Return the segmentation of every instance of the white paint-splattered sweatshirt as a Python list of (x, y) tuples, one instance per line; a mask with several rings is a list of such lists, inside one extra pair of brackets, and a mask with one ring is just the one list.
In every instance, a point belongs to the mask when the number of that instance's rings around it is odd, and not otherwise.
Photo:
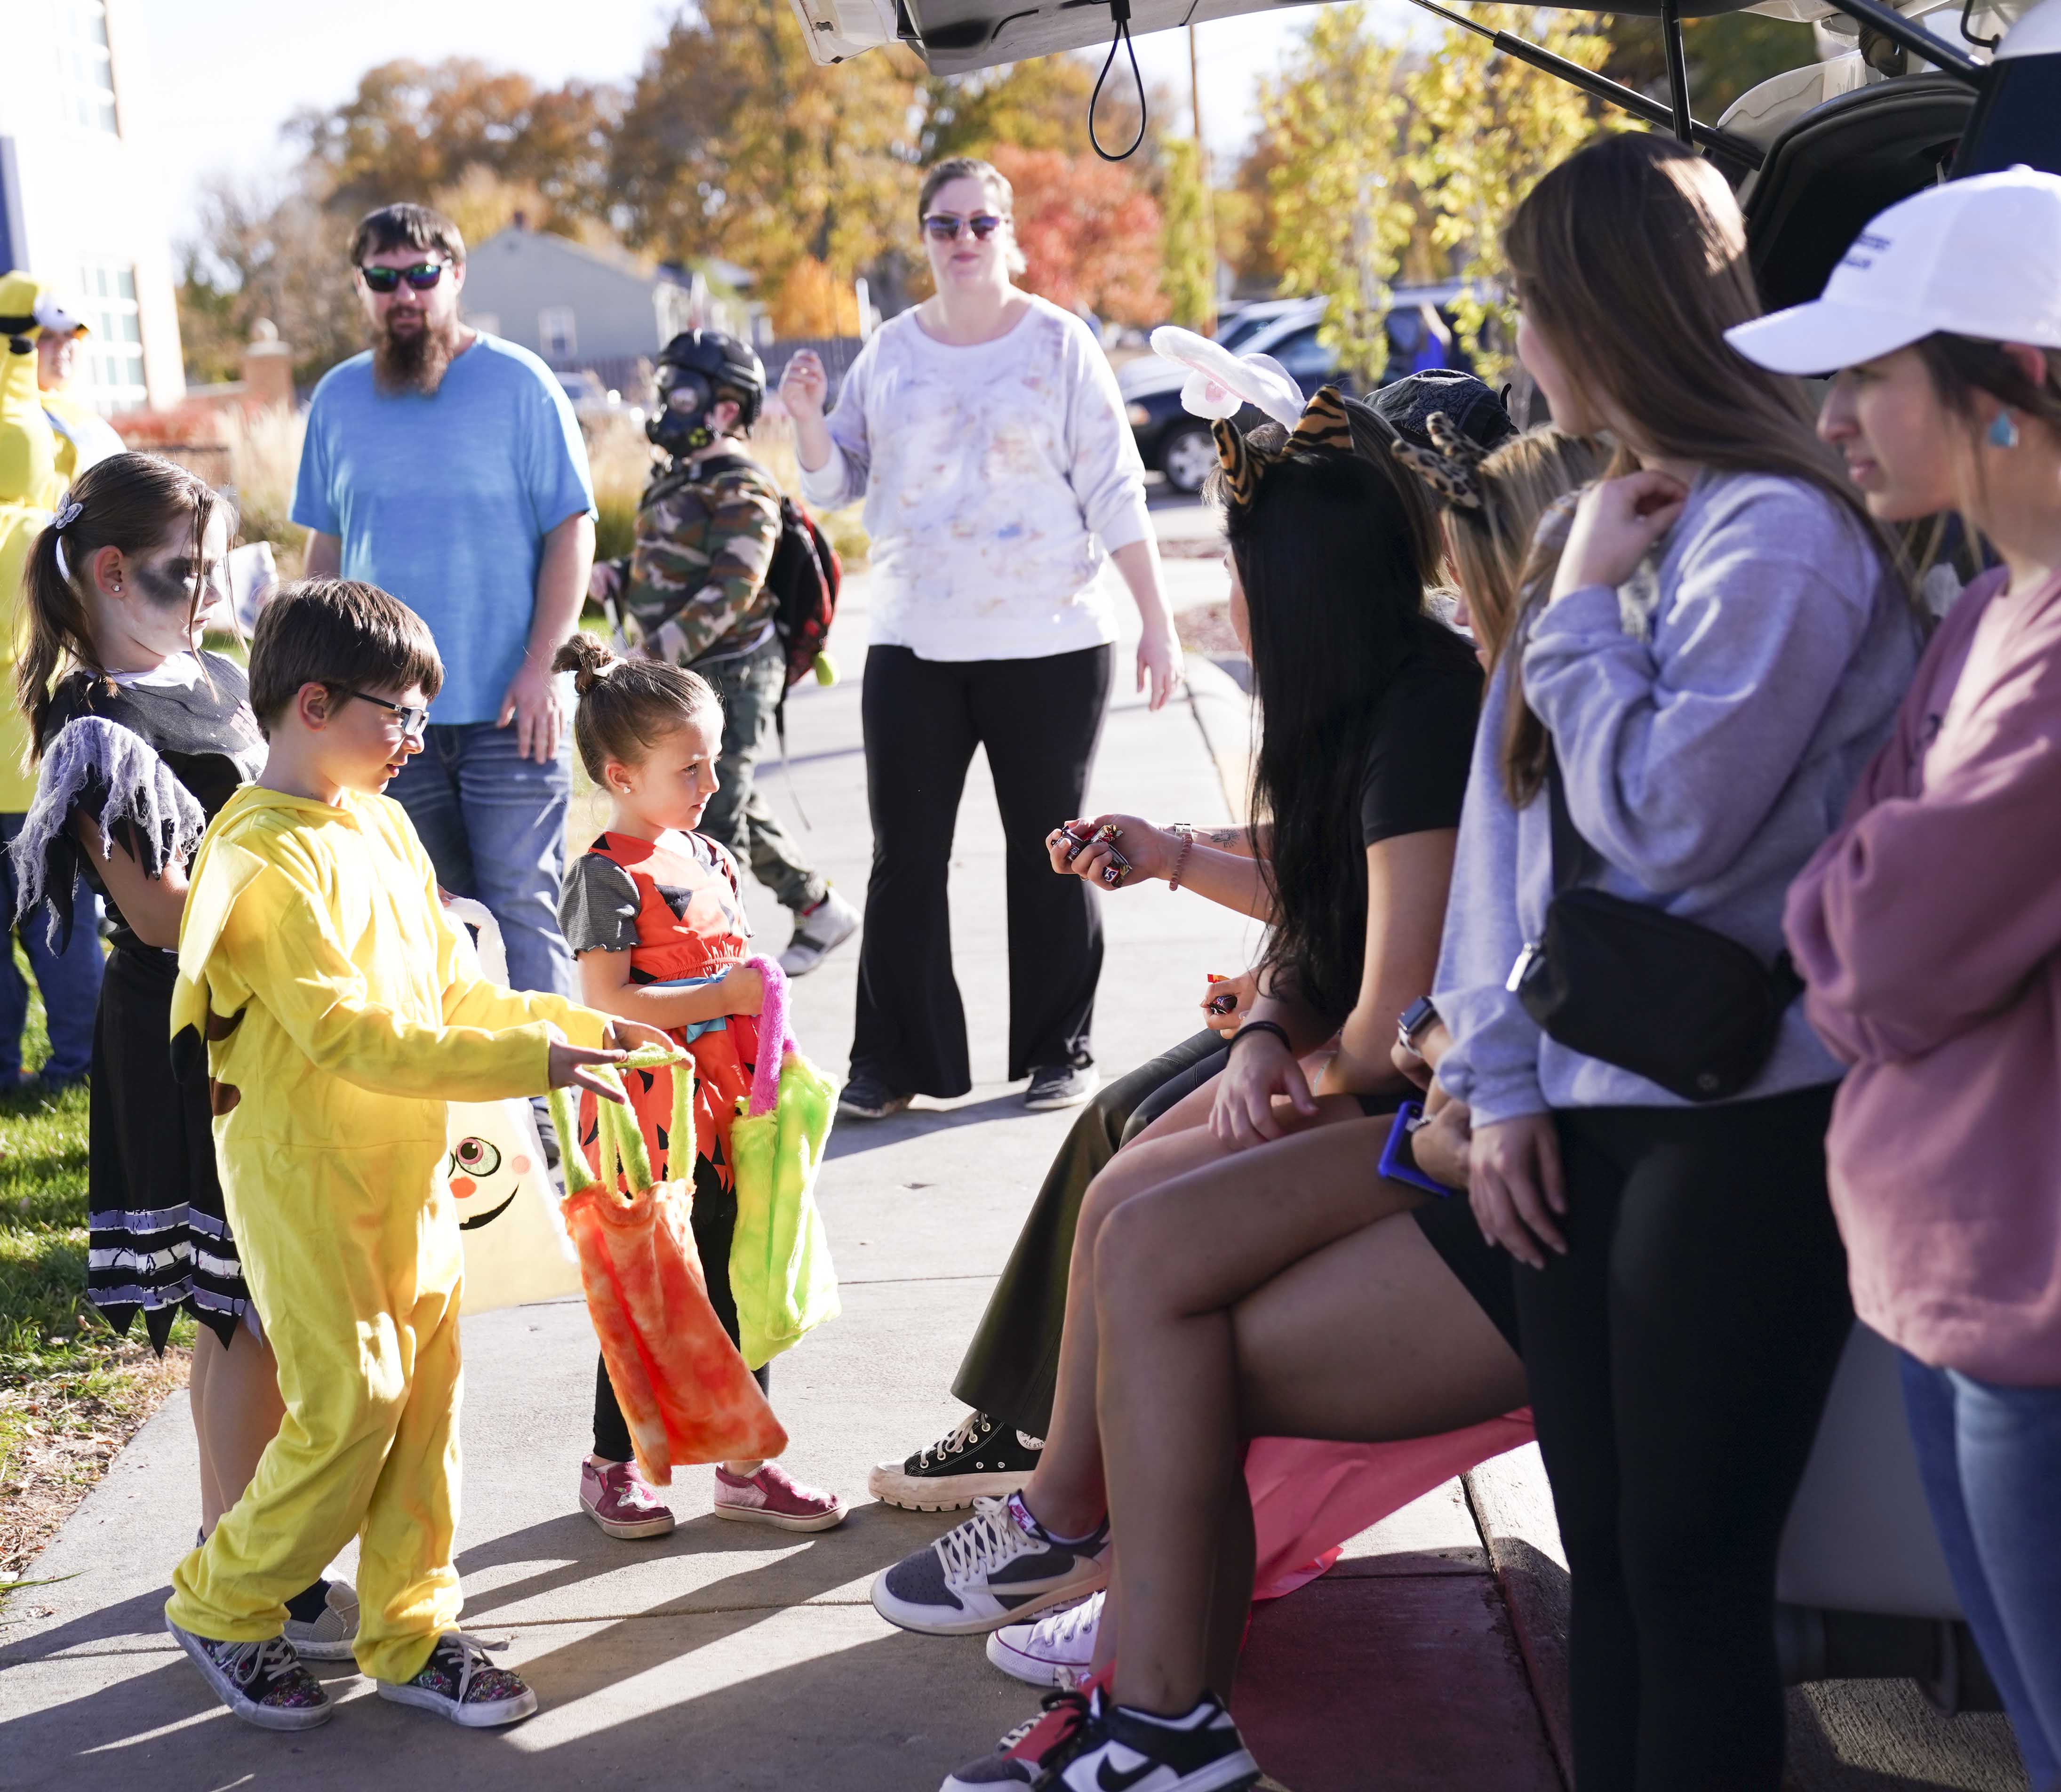
[(1025, 316), (1002, 338), (966, 347), (942, 344), (925, 333), (911, 310), (876, 330), (849, 370), (829, 423), (834, 451), (826, 465), (802, 476), (809, 502), (829, 509), (865, 498), (863, 520), (870, 540), (871, 639), (942, 662), (1041, 657), (1092, 647), (1115, 639), (1114, 617), (1098, 579), (1107, 553), (1149, 535), (1142, 466), (1112, 370), (1084, 323), (1061, 308), (1035, 296)]

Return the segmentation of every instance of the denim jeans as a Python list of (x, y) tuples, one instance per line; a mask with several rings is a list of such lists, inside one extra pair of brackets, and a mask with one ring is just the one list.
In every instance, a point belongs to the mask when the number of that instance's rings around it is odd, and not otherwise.
[(1992, 1385), (1954, 1370), (1935, 1369), (1900, 1352), (1907, 1413), (1935, 1528), (1971, 1629), (2006, 1705), (2035, 1792), (2061, 1792), (2061, 1388)]
[(483, 724), (430, 725), (422, 747), (387, 790), (406, 808), (446, 890), (483, 902), (502, 929), (512, 988), (572, 994), (572, 964), (558, 919), (570, 788), (570, 747), (548, 765), (518, 755), (515, 727)]
[[(82, 1078), (90, 1069), (97, 1007), (105, 960), (98, 927), (100, 910), (98, 897), (81, 878), (74, 890), (74, 923), (69, 942), (61, 952), (53, 949), (48, 942), (47, 914), (40, 911), (18, 932), (45, 1007), (50, 1051), (41, 1074), (53, 1081)], [(22, 1038), (28, 1013), (29, 990), (15, 962), (10, 943), (0, 958), (0, 1087), (12, 1086), (22, 1071)], [(11, 854), (0, 850), (0, 898), (12, 917), (18, 894)], [(0, 842), (10, 846), (23, 826), (23, 814), (0, 814)]]
[(775, 715), (785, 687), (786, 654), (776, 636), (749, 654), (697, 669), (712, 686), (724, 706), (724, 729), (717, 769), (719, 785), (705, 810), (698, 830), (723, 844), (783, 906), (796, 915), (823, 899), (828, 883), (810, 865), (772, 809), (755, 773), (760, 757), (777, 749)]

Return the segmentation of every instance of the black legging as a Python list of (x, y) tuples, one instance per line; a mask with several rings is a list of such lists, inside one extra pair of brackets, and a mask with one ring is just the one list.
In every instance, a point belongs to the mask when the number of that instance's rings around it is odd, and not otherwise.
[(1227, 1053), (1221, 1035), (1206, 1029), (1102, 1088), (1077, 1117), (1046, 1176), (952, 1386), (955, 1396), (1006, 1426), (1041, 1438), (1049, 1428), (1067, 1301), (1071, 1254), (1081, 1207), (1090, 1184), (1124, 1142), (1223, 1068)]
[(851, 1070), (877, 1077), (892, 1093), (954, 1098), (971, 1088), (965, 1017), (952, 966), (946, 877), (965, 777), (976, 747), (984, 747), (1005, 835), (1010, 1001), (1008, 1078), (1087, 1060), (1093, 1003), (1103, 954), (1096, 899), (1079, 879), (1054, 875), (1043, 840), (1054, 828), (1080, 814), (1111, 688), (1114, 652), (1108, 646), (1026, 659), (930, 662), (899, 646), (874, 646), (866, 660), (862, 706), (874, 857), (866, 901)]
[(1784, 1705), (1774, 1634), (1775, 1578), (1780, 1537), (1852, 1318), (1843, 1251), (1827, 1202), (1823, 1148), (1834, 1090), (1823, 1086), (1713, 1109), (1623, 1108), (1561, 1110), (1555, 1117), (1567, 1179), (1567, 1254), (1540, 1271), (1517, 1267), (1517, 1296), (1531, 1400), (1572, 1577), (1571, 1698), (1576, 1779), (1584, 1792), (1775, 1792), (1783, 1774)]
[[(729, 1254), (738, 1212), (735, 1193), (723, 1186), (713, 1164), (705, 1157), (697, 1158), (690, 1224), (711, 1306), (734, 1345), (738, 1341), (739, 1330), (729, 1273)], [(597, 1361), (593, 1454), (606, 1462), (627, 1462), (633, 1458), (631, 1439), (603, 1358)], [(770, 1362), (754, 1373), (761, 1390), (770, 1392)]]

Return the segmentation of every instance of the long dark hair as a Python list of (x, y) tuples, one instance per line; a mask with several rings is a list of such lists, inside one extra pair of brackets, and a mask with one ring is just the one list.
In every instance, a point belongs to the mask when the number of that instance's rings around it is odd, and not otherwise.
[[(1723, 331), (1759, 315), (1763, 308), (1747, 257), (1743, 217), (1723, 175), (1690, 147), (1660, 135), (1623, 133), (1591, 143), (1543, 175), (1513, 215), (1503, 242), (1519, 298), (1531, 326), (1542, 331), (1572, 380), (1609, 402), (1654, 451), (1726, 471), (1769, 474), (1811, 484), (1853, 518), (1859, 530), (1889, 558), (1889, 547), (1832, 450), (1815, 435), (1815, 406), (1803, 382), (1764, 370), (1730, 347)], [(1543, 728), (1526, 703), (1511, 702), (1503, 757), (1506, 782), (1521, 806), (1543, 785), (1547, 742)], [(1605, 477), (1633, 470), (1631, 453), (1621, 443)], [(1551, 564), (1527, 573), (1527, 584), (1542, 590), (1550, 584)]]
[[(201, 478), (170, 461), (133, 452), (110, 456), (78, 476), (57, 515), (63, 518), (72, 503), (79, 507), (61, 530), (54, 524), (42, 530), (32, 550), (24, 578), (23, 600), (28, 640), (16, 668), (16, 697), (30, 723), (31, 758), (39, 757), (54, 678), (70, 665), (104, 673), (84, 596), (93, 555), (110, 546), (130, 556), (146, 554), (182, 529), (189, 531), (196, 566), (201, 562), (210, 522), (220, 500)], [(70, 576), (59, 565), (60, 546)]]
[(1425, 610), (1425, 590), (1431, 570), (1407, 474), (1385, 453), (1378, 459), (1336, 450), (1293, 452), (1267, 470), (1251, 503), (1227, 511), (1226, 530), (1246, 599), (1262, 734), (1252, 777), (1251, 814), (1273, 822), (1272, 854), (1262, 862), (1274, 906), (1267, 966), (1290, 973), (1301, 996), (1324, 1014), (1343, 1017), (1358, 998), (1364, 964), (1367, 887), (1359, 798), (1364, 762), (1388, 685), (1413, 654), (1471, 668), (1469, 646)]

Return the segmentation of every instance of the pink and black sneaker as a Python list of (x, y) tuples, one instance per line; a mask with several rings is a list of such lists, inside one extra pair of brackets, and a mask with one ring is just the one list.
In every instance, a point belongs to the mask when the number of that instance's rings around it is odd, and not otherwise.
[(733, 1475), (719, 1465), (715, 1468), (714, 1514), (718, 1517), (800, 1532), (822, 1531), (838, 1526), (846, 1514), (843, 1502), (836, 1494), (797, 1483), (777, 1463), (768, 1462), (748, 1478)]
[(230, 1642), (202, 1638), (166, 1619), (166, 1629), (200, 1670), (213, 1692), (235, 1715), (254, 1726), (278, 1730), (301, 1730), (317, 1726), (330, 1720), (334, 1708), (320, 1684), (300, 1661), (293, 1646), (280, 1637), (259, 1642)]
[(634, 1462), (618, 1462), (598, 1467), (590, 1458), (582, 1463), (579, 1500), (583, 1510), (610, 1536), (626, 1540), (666, 1535), (675, 1528), (675, 1517), (659, 1494), (642, 1477)]

